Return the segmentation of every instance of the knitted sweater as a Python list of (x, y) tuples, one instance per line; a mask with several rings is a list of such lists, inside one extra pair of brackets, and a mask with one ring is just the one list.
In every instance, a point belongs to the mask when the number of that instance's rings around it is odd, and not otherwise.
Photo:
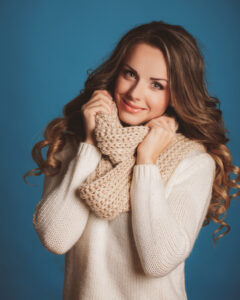
[(33, 217), (33, 225), (44, 247), (51, 252), (58, 255), (65, 254), (65, 270), (63, 292), (63, 300), (183, 300), (187, 299), (185, 287), (185, 262), (192, 250), (203, 223), (210, 202), (215, 171), (215, 162), (209, 154), (195, 150), (182, 160), (170, 178), (166, 186), (163, 185), (159, 168), (154, 164), (140, 164), (134, 166), (130, 194), (132, 211), (123, 213), (112, 221), (96, 217), (76, 195), (75, 190), (97, 166), (102, 154), (95, 146), (82, 142), (75, 153), (68, 145), (57, 155), (63, 162), (60, 174), (52, 177), (45, 176), (42, 197), (36, 207)]

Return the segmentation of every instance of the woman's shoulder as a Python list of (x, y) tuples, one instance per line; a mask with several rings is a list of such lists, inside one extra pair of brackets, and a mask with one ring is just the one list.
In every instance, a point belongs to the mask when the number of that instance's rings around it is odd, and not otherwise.
[(188, 174), (193, 174), (199, 170), (202, 169), (206, 170), (203, 172), (207, 175), (215, 172), (216, 164), (214, 159), (208, 152), (204, 151), (197, 150), (193, 150), (180, 162), (177, 168), (174, 172), (176, 176), (179, 176), (179, 174), (183, 175), (184, 173), (190, 175)]
[(215, 164), (215, 160), (214, 159), (207, 151), (193, 150), (187, 155), (183, 161), (186, 164), (191, 164), (193, 162), (207, 162), (211, 164)]
[(78, 145), (69, 139), (66, 139), (65, 144), (64, 144), (62, 149), (54, 154), (55, 158), (63, 162), (71, 160), (76, 154)]
[(84, 156), (84, 154), (94, 153), (97, 157), (101, 156), (101, 153), (97, 147), (91, 144), (87, 143), (86, 143), (83, 141), (79, 141), (77, 142), (74, 140), (67, 139), (62, 149), (56, 153), (54, 154), (55, 158), (63, 162), (68, 162), (71, 160), (81, 152)]
[(176, 134), (176, 139), (178, 143), (176, 143), (176, 145), (180, 145), (178, 151), (183, 151), (181, 150), (186, 149), (185, 153), (186, 153), (180, 161), (176, 171), (180, 171), (191, 168), (193, 169), (205, 166), (206, 169), (211, 168), (209, 169), (214, 169), (215, 167), (215, 161), (213, 157), (207, 151), (206, 147), (201, 143), (197, 141), (193, 140), (181, 133), (177, 133), (179, 134)]

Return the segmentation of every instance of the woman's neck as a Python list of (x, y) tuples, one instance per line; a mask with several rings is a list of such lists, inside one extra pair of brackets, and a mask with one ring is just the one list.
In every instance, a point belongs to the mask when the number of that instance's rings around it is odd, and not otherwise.
[(129, 127), (132, 126), (128, 124), (123, 122), (123, 121), (120, 120), (121, 125), (124, 127)]

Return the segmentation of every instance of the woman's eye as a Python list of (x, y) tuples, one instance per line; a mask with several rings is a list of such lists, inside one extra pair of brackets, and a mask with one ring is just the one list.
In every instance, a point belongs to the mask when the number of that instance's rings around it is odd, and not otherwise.
[[(135, 77), (135, 73), (133, 71), (125, 69), (126, 70), (123, 70), (124, 75), (127, 76), (125, 75), (130, 74), (129, 76), (131, 77)], [(157, 88), (161, 90), (163, 89), (163, 86), (157, 82), (152, 83), (155, 85), (157, 85)], [(132, 73), (133, 76), (131, 76)]]
[(152, 83), (157, 85), (159, 89), (163, 89), (163, 86), (157, 82)]
[[(125, 70), (123, 71), (124, 75), (131, 74), (135, 75), (134, 74), (131, 70)], [(131, 75), (130, 77), (132, 77)]]

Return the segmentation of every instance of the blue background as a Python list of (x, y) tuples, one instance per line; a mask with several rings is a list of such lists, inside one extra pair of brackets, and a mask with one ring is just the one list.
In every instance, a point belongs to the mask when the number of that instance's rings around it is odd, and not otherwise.
[[(236, 1), (180, 1), (176, 0), (160, 1), (79, 1), (26, 1), (6, 0), (0, 2), (1, 66), (1, 115), (0, 122), (1, 156), (1, 193), (0, 222), (1, 258), (0, 279), (2, 299), (46, 300), (61, 299), (64, 275), (64, 256), (58, 256), (49, 252), (42, 246), (32, 225), (32, 216), (42, 191), (43, 176), (28, 179), (35, 187), (27, 186), (21, 176), (28, 170), (37, 167), (31, 158), (31, 149), (36, 142), (42, 139), (42, 133), (47, 123), (54, 118), (61, 115), (63, 106), (78, 94), (87, 77), (86, 71), (90, 68), (94, 69), (105, 59), (124, 33), (134, 26), (154, 20), (162, 20), (169, 23), (182, 25), (199, 40), (205, 58), (208, 89), (211, 95), (219, 98), (230, 140), (228, 146), (232, 153), (234, 165), (240, 166), (239, 152), (240, 148), (239, 135), (239, 102), (240, 87), (239, 80), (240, 60), (239, 56), (240, 48), (239, 38), (240, 34), (240, 4)], [(186, 289), (190, 300), (226, 299), (233, 300), (240, 298), (240, 258), (239, 218), (240, 204), (239, 198), (231, 203), (226, 220), (232, 231), (218, 241), (217, 246), (213, 249), (212, 234), (219, 226), (214, 223), (202, 229), (192, 252), (186, 263)]]

